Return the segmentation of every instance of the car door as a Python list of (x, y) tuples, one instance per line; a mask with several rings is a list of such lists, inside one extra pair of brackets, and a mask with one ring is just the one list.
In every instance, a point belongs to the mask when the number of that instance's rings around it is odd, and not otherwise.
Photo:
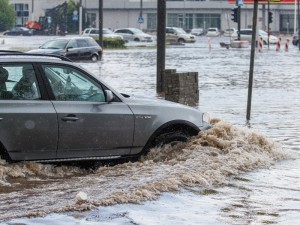
[(177, 35), (174, 29), (170, 28), (166, 28), (166, 41), (169, 42), (177, 42)]
[(53, 92), (54, 97), (53, 104), (58, 115), (59, 131), (59, 139), (58, 152), (57, 156), (60, 158), (73, 157), (110, 156), (129, 154), (133, 143), (134, 123), (134, 118), (132, 113), (128, 106), (122, 102), (117, 100), (109, 103), (105, 102), (105, 93), (103, 88), (100, 83), (83, 72), (74, 67), (53, 65), (43, 65), (43, 69), (47, 77)]
[(92, 55), (92, 51), (90, 46), (88, 42), (86, 41), (88, 40), (82, 39), (78, 39), (76, 40), (77, 44), (77, 45), (79, 49), (79, 58), (82, 59), (90, 59)]
[(66, 46), (66, 57), (70, 58), (68, 59), (76, 60), (80, 59), (80, 52), (81, 50), (78, 45), (75, 39), (71, 39)]
[(0, 76), (2, 75), (3, 71), (8, 74), (5, 84), (0, 91), (0, 141), (8, 152), (12, 160), (25, 160), (48, 159), (53, 159), (56, 157), (56, 153), (58, 141), (58, 129), (57, 116), (51, 101), (45, 100), (45, 90), (43, 87), (40, 76), (36, 76), (37, 73), (32, 64), (14, 63), (16, 64), (0, 64), (1, 71)]
[(117, 33), (118, 33), (122, 35), (125, 40), (132, 41), (134, 40), (133, 34), (134, 33), (127, 29), (123, 29), (116, 32)]

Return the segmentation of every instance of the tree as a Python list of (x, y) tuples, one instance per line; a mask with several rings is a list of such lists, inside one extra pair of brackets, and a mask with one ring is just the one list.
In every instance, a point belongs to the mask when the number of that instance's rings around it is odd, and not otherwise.
[(12, 5), (10, 3), (9, 5), (9, 0), (0, 0), (0, 9), (1, 7), (0, 16), (0, 31), (4, 31), (9, 29), (13, 27), (15, 24), (16, 18), (16, 14)]

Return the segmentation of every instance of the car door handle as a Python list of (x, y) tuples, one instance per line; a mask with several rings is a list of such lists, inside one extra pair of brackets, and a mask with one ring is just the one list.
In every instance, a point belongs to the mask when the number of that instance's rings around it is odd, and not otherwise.
[(0, 118), (0, 121), (4, 120), (2, 119), (4, 118)]
[(63, 119), (61, 120), (66, 121), (72, 121), (74, 122), (80, 119), (74, 115), (69, 115), (61, 118)]

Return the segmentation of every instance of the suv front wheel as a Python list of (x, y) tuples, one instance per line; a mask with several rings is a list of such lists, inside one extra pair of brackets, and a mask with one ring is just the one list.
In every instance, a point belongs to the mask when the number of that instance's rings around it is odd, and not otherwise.
[(91, 61), (94, 62), (98, 61), (98, 56), (94, 54), (93, 56), (92, 54)]

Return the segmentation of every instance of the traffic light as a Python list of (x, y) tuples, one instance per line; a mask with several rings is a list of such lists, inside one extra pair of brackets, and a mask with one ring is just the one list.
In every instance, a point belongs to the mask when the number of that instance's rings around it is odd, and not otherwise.
[(234, 8), (233, 10), (232, 8), (231, 19), (232, 21), (237, 22), (238, 22), (238, 8)]
[(268, 22), (269, 24), (273, 22), (273, 13), (272, 12), (268, 12)]

